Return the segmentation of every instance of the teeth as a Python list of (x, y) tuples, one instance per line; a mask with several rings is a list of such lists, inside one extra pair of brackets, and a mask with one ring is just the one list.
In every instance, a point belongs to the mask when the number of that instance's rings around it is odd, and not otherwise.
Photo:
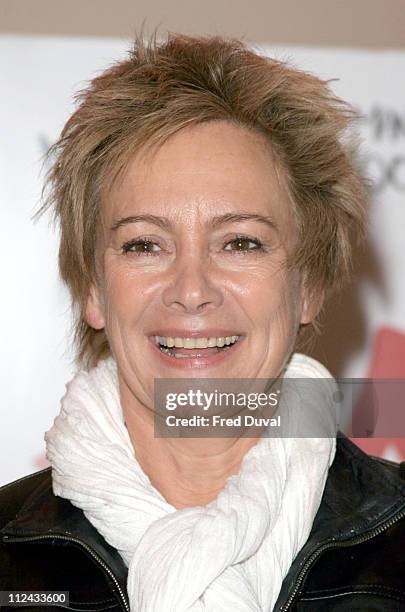
[(186, 338), (184, 339), (183, 340), (183, 347), (189, 349), (197, 348), (196, 347), (196, 343), (195, 341), (191, 339)]
[(233, 336), (221, 337), (183, 338), (178, 337), (172, 338), (174, 337), (155, 336), (155, 342), (162, 346), (170, 348), (184, 348), (188, 349), (203, 348), (210, 348), (217, 347), (221, 348), (235, 343), (239, 338), (238, 334)]

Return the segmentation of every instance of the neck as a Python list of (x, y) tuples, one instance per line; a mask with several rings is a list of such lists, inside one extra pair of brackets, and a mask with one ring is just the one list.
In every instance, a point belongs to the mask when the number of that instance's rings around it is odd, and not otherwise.
[(217, 497), (231, 475), (238, 474), (242, 460), (251, 447), (255, 445), (259, 438), (155, 438), (154, 432), (153, 412), (136, 401), (129, 390), (124, 384), (120, 384), (122, 404), (126, 426), (128, 430), (138, 463), (153, 485), (171, 505), (178, 509), (182, 508), (207, 505)]

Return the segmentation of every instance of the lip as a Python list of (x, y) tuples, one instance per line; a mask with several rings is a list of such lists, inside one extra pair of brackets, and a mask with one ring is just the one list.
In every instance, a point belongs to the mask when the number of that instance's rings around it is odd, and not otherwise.
[(236, 354), (244, 339), (244, 335), (226, 333), (229, 335), (240, 335), (239, 340), (232, 345), (227, 349), (205, 357), (174, 358), (161, 351), (154, 339), (155, 335), (174, 337), (188, 338), (209, 337), (222, 337), (225, 332), (219, 333), (219, 330), (204, 330), (204, 332), (194, 332), (194, 335), (184, 335), (184, 331), (180, 334), (180, 330), (177, 330), (175, 336), (171, 335), (166, 329), (164, 333), (154, 333), (149, 339), (152, 349), (163, 364), (176, 369), (182, 370), (199, 369), (203, 369), (218, 365)]

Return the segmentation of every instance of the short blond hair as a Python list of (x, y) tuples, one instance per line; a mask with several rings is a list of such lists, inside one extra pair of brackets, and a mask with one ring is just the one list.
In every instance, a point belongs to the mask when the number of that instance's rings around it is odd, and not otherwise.
[(240, 41), (218, 37), (193, 37), (170, 33), (165, 41), (159, 43), (154, 36), (146, 43), (139, 36), (127, 59), (120, 61), (92, 80), (87, 89), (77, 94), (78, 107), (66, 123), (58, 140), (49, 151), (50, 166), (44, 191), (44, 201), (39, 214), (50, 208), (60, 226), (59, 269), (62, 278), (69, 288), (75, 315), (76, 361), (92, 366), (111, 352), (104, 330), (95, 330), (86, 323), (85, 312), (90, 285), (96, 281), (95, 244), (101, 188), (105, 181), (113, 181), (141, 147), (163, 143), (169, 137), (185, 127), (206, 122), (225, 120), (260, 132), (268, 138), (284, 171), (300, 237), (292, 263), (300, 271), (310, 290), (329, 290), (340, 285), (350, 272), (352, 255), (351, 234), (363, 235), (365, 222), (365, 189), (355, 161), (355, 149), (347, 139), (347, 130), (355, 116), (350, 106), (333, 95), (325, 81), (274, 59), (257, 54)]

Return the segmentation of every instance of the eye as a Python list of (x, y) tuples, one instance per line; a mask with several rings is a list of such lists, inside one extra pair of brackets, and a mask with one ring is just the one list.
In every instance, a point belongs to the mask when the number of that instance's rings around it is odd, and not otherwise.
[(150, 255), (155, 256), (160, 250), (159, 245), (151, 240), (144, 238), (138, 238), (140, 239), (131, 240), (123, 244), (122, 251), (124, 254), (129, 253), (133, 253), (137, 255)]
[(224, 250), (240, 253), (256, 251), (264, 251), (263, 245), (260, 240), (256, 239), (250, 238), (246, 236), (239, 235), (232, 240), (227, 242), (224, 246)]

